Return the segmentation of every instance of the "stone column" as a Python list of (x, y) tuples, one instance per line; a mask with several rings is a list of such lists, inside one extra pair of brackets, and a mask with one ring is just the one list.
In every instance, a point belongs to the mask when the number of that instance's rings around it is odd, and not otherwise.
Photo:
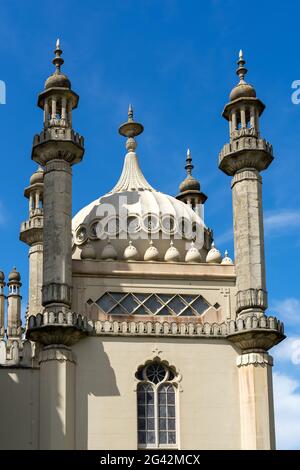
[(63, 160), (53, 159), (46, 163), (44, 182), (44, 255), (43, 278), (43, 305), (46, 306), (52, 304), (51, 308), (61, 308), (62, 305), (70, 309), (71, 303), (72, 269), (71, 262), (72, 258), (71, 249), (71, 226), (72, 182), (72, 171), (69, 163)]
[(39, 364), (40, 362), (40, 449), (47, 450), (70, 450), (75, 449), (75, 370), (76, 364), (70, 348), (62, 345), (51, 345), (44, 348), (40, 355)]
[(237, 357), (237, 362), (239, 382), (240, 408), (241, 442), (241, 450), (264, 450), (275, 449), (275, 432), (274, 419), (273, 398), (272, 369), (273, 361), (271, 356), (267, 353), (263, 351), (245, 353)]
[(258, 171), (253, 168), (246, 168), (237, 172), (232, 179), (233, 216), (234, 220), (234, 234), (235, 260), (237, 280), (237, 313), (243, 312), (249, 314), (254, 309), (253, 313), (263, 313), (267, 306), (266, 278), (265, 273), (264, 238), (263, 224), (262, 201), (262, 179)]
[(37, 243), (31, 246), (29, 250), (29, 309), (30, 315), (35, 315), (42, 312), (42, 296), (43, 274), (43, 245), (42, 241), (39, 243)]
[[(4, 279), (4, 273), (3, 275), (3, 279), (4, 280), (0, 279), (0, 340), (3, 339), (3, 338), (5, 334), (5, 301), (4, 288), (5, 284)], [(1, 271), (0, 273), (1, 275)]]

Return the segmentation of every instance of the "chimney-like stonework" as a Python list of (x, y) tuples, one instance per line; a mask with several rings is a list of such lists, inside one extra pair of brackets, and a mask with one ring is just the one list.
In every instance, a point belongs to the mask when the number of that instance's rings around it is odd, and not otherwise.
[(273, 159), (272, 146), (265, 140), (260, 137), (259, 126), (259, 119), (265, 106), (256, 96), (255, 88), (244, 81), (244, 77), (247, 71), (242, 53), (240, 52), (237, 73), (240, 80), (238, 84), (231, 92), (230, 101), (224, 108), (223, 117), (229, 121), (230, 142), (224, 146), (219, 155), (219, 168), (228, 175), (232, 176), (231, 186), (232, 190), (234, 231), (235, 260), (237, 282), (237, 314), (244, 316), (251, 314), (262, 315), (267, 308), (267, 296), (265, 266), (263, 219), (262, 198), (262, 179), (260, 172), (268, 168)]

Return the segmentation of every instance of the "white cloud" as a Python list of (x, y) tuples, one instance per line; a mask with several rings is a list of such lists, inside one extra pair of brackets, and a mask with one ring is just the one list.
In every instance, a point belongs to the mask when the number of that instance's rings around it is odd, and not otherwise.
[(291, 297), (292, 298), (287, 298), (281, 301), (275, 301), (271, 306), (272, 310), (274, 310), (279, 318), (284, 320), (284, 321), (291, 326), (294, 326), (300, 323), (300, 299), (295, 298)]
[(290, 337), (286, 339), (277, 346), (274, 351), (274, 357), (276, 361), (288, 361), (295, 365), (300, 365), (300, 336), (294, 337)]
[(233, 231), (231, 227), (230, 229), (229, 229), (221, 234), (220, 236), (215, 236), (216, 245), (222, 245), (228, 242), (233, 240)]
[(277, 449), (300, 449), (300, 382), (286, 375), (278, 373), (274, 373), (274, 392), (275, 412), (276, 434)]
[(284, 210), (270, 211), (266, 212), (264, 216), (264, 224), (266, 235), (271, 235), (279, 232), (283, 229), (294, 227), (300, 227), (300, 211), (292, 210), (286, 209), (288, 210)]

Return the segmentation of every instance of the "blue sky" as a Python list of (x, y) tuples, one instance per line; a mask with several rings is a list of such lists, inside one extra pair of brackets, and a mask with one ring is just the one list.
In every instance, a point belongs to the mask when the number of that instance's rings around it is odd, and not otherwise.
[(65, 59), (64, 70), (70, 78), (74, 89), (80, 96), (79, 108), (74, 113), (74, 127), (85, 137), (86, 149), (84, 161), (74, 169), (74, 214), (82, 207), (111, 188), (120, 174), (124, 153), (124, 142), (117, 132), (118, 127), (126, 118), (128, 103), (133, 102), (136, 119), (143, 123), (146, 132), (139, 138), (138, 152), (144, 173), (151, 184), (163, 192), (175, 194), (183, 177), (186, 148), (190, 147), (195, 167), (194, 174), (201, 180), (202, 190), (209, 196), (205, 208), (205, 221), (214, 231), (217, 246), (223, 251), (227, 248), (233, 254), (230, 178), (217, 169), (218, 152), (229, 137), (227, 123), (220, 115), (231, 89), (236, 83), (235, 69), (239, 48), (243, 49), (249, 72), (246, 79), (255, 86), (258, 95), (267, 106), (261, 121), (262, 135), (273, 144), (275, 160), (263, 176), (267, 272), (270, 314), (275, 312), (285, 323), (289, 339), (272, 352), (276, 361), (274, 372), (278, 448), (300, 448), (300, 302), (298, 265), (300, 261), (300, 195), (299, 186), (300, 164), (300, 105), (291, 104), (292, 82), (300, 77), (299, 32), (300, 3), (293, 1), (278, 2), (264, 1), (239, 2), (233, 1), (119, 0), (74, 2), (61, 0), (51, 7), (50, 2), (0, 0), (0, 46), (1, 58), (0, 79), (6, 82), (8, 103), (0, 106), (0, 155), (1, 161), (0, 184), (0, 268), (7, 273), (15, 263), (23, 276), (23, 298), (25, 307), (27, 299), (27, 246), (18, 241), (20, 223), (27, 218), (27, 201), (23, 197), (23, 190), (36, 166), (30, 159), (33, 135), (42, 129), (42, 113), (36, 106), (37, 96), (53, 69), (51, 62), (56, 38), (60, 37)]

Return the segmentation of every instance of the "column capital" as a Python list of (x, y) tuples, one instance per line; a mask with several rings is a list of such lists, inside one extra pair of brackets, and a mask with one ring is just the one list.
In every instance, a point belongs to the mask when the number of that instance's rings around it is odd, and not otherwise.
[(267, 365), (272, 366), (273, 366), (273, 357), (266, 352), (247, 352), (249, 353), (244, 353), (236, 357), (236, 363), (237, 367), (240, 367), (250, 365), (261, 366), (263, 367)]

